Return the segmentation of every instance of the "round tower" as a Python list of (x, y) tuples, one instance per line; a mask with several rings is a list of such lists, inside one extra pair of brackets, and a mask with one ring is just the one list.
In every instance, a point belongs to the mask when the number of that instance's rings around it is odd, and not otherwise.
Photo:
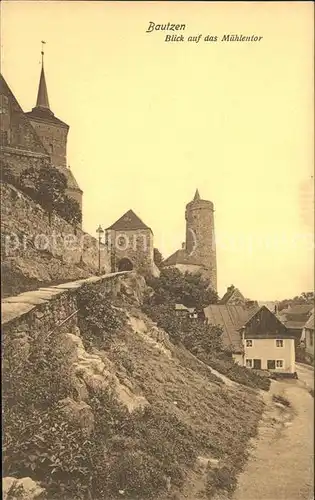
[(185, 214), (186, 222), (186, 251), (189, 257), (200, 264), (204, 275), (210, 279), (212, 288), (217, 292), (217, 275), (216, 252), (215, 240), (214, 219), (214, 207), (212, 202), (200, 198), (199, 192), (197, 189), (194, 198), (191, 202), (186, 205), (186, 210)]

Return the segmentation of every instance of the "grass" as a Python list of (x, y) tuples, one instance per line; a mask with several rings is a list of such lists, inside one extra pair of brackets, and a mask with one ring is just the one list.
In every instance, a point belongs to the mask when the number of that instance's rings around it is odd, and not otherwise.
[[(252, 393), (248, 393), (245, 387), (234, 390), (229, 388), (183, 347), (178, 345), (172, 347), (171, 358), (161, 353), (151, 344), (132, 330), (126, 329), (116, 336), (114, 344), (106, 353), (115, 366), (117, 376), (122, 380), (127, 377), (132, 384), (135, 392), (144, 395), (151, 405), (150, 417), (145, 413), (137, 413), (137, 435), (140, 439), (142, 451), (158, 460), (157, 470), (161, 471), (161, 460), (165, 468), (165, 460), (170, 457), (172, 463), (181, 465), (179, 469), (163, 469), (165, 475), (171, 477), (171, 484), (175, 484), (179, 487), (183, 480), (179, 471), (183, 473), (191, 468), (197, 455), (216, 458), (222, 460), (222, 466), (210, 473), (208, 482), (212, 484), (212, 490), (221, 489), (226, 477), (230, 477), (231, 484), (236, 484), (236, 478), (246, 460), (247, 454), (246, 449), (249, 439), (256, 434), (263, 407), (262, 402)], [(124, 486), (126, 495), (129, 491), (128, 486)], [(163, 499), (168, 498), (166, 491)]]
[[(230, 388), (214, 375), (183, 346), (169, 343), (162, 350), (150, 336), (152, 322), (142, 313), (137, 314), (145, 326), (141, 334), (126, 322), (125, 311), (112, 310), (100, 295), (103, 309), (99, 309), (95, 295), (86, 293), (82, 296), (82, 310), (86, 300), (87, 313), (80, 323), (82, 338), (86, 346), (109, 363), (111, 372), (123, 385), (128, 386), (131, 394), (144, 396), (149, 403), (147, 407), (129, 413), (114, 383), (107, 390), (89, 387), (89, 403), (94, 416), (94, 428), (88, 440), (82, 436), (79, 428), (73, 428), (61, 419), (54, 410), (55, 400), (45, 404), (48, 386), (60, 387), (62, 391), (58, 397), (56, 391), (47, 393), (58, 400), (71, 395), (70, 363), (58, 353), (63, 352), (62, 337), (55, 339), (56, 346), (49, 344), (50, 357), (46, 359), (44, 351), (34, 364), (34, 374), (28, 379), (20, 369), (20, 391), (23, 402), (28, 390), (37, 406), (39, 396), (45, 409), (40, 411), (41, 425), (36, 414), (28, 407), (27, 420), (20, 412), (20, 407), (14, 404), (6, 420), (11, 427), (11, 452), (6, 455), (6, 469), (11, 472), (13, 465), (18, 468), (21, 475), (27, 475), (42, 482), (50, 499), (67, 500), (86, 500), (88, 491), (93, 500), (135, 499), (162, 500), (172, 499), (173, 493), (189, 489), (186, 479), (193, 470), (198, 456), (220, 460), (217, 468), (207, 470), (207, 491), (209, 496), (220, 490), (232, 491), (236, 484), (237, 476), (246, 461), (249, 440), (256, 435), (264, 405), (254, 392), (245, 387)], [(27, 430), (27, 444), (24, 438), (17, 443), (21, 427), (27, 429), (30, 422), (33, 430)], [(11, 370), (8, 384), (12, 384), (18, 370)], [(97, 332), (102, 333), (102, 322), (105, 318), (107, 327), (95, 342)], [(16, 462), (12, 465), (13, 454)]]
[(221, 373), (225, 375), (230, 379), (242, 385), (255, 389), (261, 389), (267, 391), (270, 389), (270, 385), (271, 383), (269, 378), (265, 376), (259, 374), (255, 372), (237, 364), (233, 360), (226, 357), (224, 358), (217, 358), (213, 356), (199, 356), (203, 361), (216, 370)]

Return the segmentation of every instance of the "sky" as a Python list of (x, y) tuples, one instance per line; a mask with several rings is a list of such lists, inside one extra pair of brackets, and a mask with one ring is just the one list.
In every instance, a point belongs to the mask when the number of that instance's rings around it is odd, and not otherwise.
[[(68, 162), (83, 192), (83, 229), (94, 235), (99, 224), (106, 228), (131, 207), (154, 232), (154, 246), (159, 248), (165, 258), (179, 248), (185, 237), (185, 207), (198, 187), (202, 198), (214, 202), (219, 294), (223, 295), (228, 285), (235, 284), (249, 299), (274, 300), (291, 297), (314, 288), (314, 222), (314, 154), (313, 2), (151, 2), (1, 1), (1, 71), (22, 108), (27, 111), (35, 106), (41, 60), (41, 40), (45, 41), (45, 71), (51, 109), (56, 116), (70, 125), (68, 140)], [(202, 39), (207, 35), (217, 36), (220, 41), (224, 34), (255, 35), (264, 37), (260, 42), (207, 42)], [(150, 22), (157, 24), (186, 24), (185, 31), (147, 31)], [(184, 34), (185, 42), (165, 42), (165, 34)], [(199, 36), (200, 42), (188, 41), (188, 36)]]

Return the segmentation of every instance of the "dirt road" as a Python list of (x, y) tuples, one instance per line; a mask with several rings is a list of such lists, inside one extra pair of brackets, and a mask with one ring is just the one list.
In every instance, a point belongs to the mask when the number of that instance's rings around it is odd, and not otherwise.
[[(314, 399), (309, 393), (302, 380), (273, 381), (270, 392), (264, 395), (267, 405), (266, 411), (260, 427), (259, 436), (254, 445), (253, 451), (245, 470), (239, 477), (237, 489), (233, 496), (233, 500), (313, 500), (314, 496), (313, 476), (314, 440), (314, 420), (313, 409)], [(290, 401), (291, 407), (287, 408), (276, 405), (272, 401), (272, 394), (282, 394)]]

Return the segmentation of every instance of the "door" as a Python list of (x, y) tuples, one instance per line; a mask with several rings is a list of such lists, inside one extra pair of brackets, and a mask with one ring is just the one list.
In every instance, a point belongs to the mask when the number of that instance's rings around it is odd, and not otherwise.
[(261, 369), (261, 359), (254, 359), (253, 362), (253, 368), (259, 370)]

